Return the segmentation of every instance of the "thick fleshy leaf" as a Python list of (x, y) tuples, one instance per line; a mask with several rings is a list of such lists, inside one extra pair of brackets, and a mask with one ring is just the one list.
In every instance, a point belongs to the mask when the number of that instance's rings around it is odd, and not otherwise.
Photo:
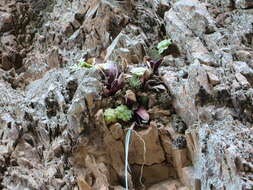
[(116, 93), (116, 92), (122, 88), (123, 88), (124, 84), (123, 75), (125, 74), (121, 73), (118, 78), (114, 79), (107, 87), (108, 90), (106, 94), (108, 95), (112, 95)]
[(105, 73), (107, 78), (107, 83), (110, 84), (117, 78), (119, 73), (118, 66), (115, 64), (112, 63), (108, 65), (108, 69)]
[(141, 67), (137, 67), (133, 68), (129, 71), (133, 74), (139, 76), (143, 76), (144, 74), (148, 69), (149, 68)]
[(124, 73), (122, 73), (120, 72), (117, 64), (111, 63), (109, 63), (105, 66), (107, 67), (98, 67), (100, 71), (101, 71), (104, 76), (106, 81), (105, 82), (106, 90), (104, 90), (104, 94), (107, 95), (112, 95), (114, 94), (124, 86)]
[(141, 119), (143, 123), (147, 123), (149, 120), (150, 119), (149, 114), (146, 109), (145, 109), (142, 107), (141, 106), (138, 110), (137, 109), (135, 113), (141, 118)]

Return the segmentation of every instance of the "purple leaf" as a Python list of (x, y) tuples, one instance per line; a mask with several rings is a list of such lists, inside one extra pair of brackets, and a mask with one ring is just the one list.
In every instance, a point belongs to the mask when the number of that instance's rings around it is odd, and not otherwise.
[[(109, 76), (108, 74), (109, 79), (108, 77), (107, 82), (107, 87), (106, 85), (107, 90), (105, 92), (106, 95), (112, 95), (114, 94), (124, 86), (124, 73), (120, 73), (120, 75), (117, 68), (116, 71), (113, 67), (111, 71), (112, 72), (108, 72)], [(119, 76), (117, 75), (119, 74)], [(107, 75), (106, 76), (107, 78)]]
[(141, 119), (143, 123), (147, 123), (149, 120), (150, 119), (149, 114), (146, 109), (145, 109), (142, 107), (141, 107), (137, 110), (135, 111), (137, 112), (135, 112), (137, 116)]
[(112, 63), (113, 64), (109, 64), (108, 69), (105, 73), (107, 80), (108, 85), (109, 85), (118, 77), (119, 73), (118, 67), (117, 65)]
[(150, 66), (153, 71), (154, 74), (157, 74), (158, 73), (158, 69), (162, 62), (163, 62), (163, 58), (162, 58), (158, 60), (147, 59), (147, 61), (148, 61)]

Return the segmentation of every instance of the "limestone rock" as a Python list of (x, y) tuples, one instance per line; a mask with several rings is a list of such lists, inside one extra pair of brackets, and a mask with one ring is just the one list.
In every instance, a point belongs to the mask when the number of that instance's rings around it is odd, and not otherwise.
[(252, 8), (253, 6), (253, 2), (249, 0), (236, 0), (235, 3), (236, 7), (239, 8), (245, 8), (243, 9), (248, 8)]
[(249, 82), (247, 80), (242, 74), (238, 73), (236, 73), (235, 76), (237, 80), (242, 86), (247, 88), (248, 87), (250, 86)]
[[(165, 156), (161, 146), (158, 134), (158, 130), (156, 126), (157, 125), (152, 124), (148, 129), (138, 132), (138, 135), (135, 133), (132, 134), (132, 141), (129, 148), (129, 163), (134, 164), (142, 164), (149, 165), (161, 163), (165, 160)], [(146, 151), (144, 154), (144, 147)]]
[(149, 188), (147, 189), (150, 190), (178, 190), (181, 185), (182, 184), (178, 181), (174, 180), (167, 180), (169, 181), (165, 181), (152, 186)]
[[(164, 181), (171, 178), (175, 178), (177, 176), (176, 172), (174, 168), (164, 163), (160, 164), (155, 164), (151, 166), (144, 166), (143, 168), (142, 181), (146, 186), (150, 186), (152, 184), (158, 183), (162, 181)], [(134, 173), (132, 174), (133, 178), (134, 183), (140, 185), (140, 178), (141, 172), (140, 174), (141, 168), (141, 166), (134, 165), (132, 168), (132, 169)]]
[(124, 135), (122, 127), (119, 123), (115, 123), (117, 124), (112, 125), (110, 128), (112, 135), (115, 139), (116, 140), (123, 139), (123, 135)]
[(214, 74), (210, 72), (207, 72), (208, 78), (211, 84), (214, 85), (221, 83), (220, 82), (219, 78), (217, 78), (219, 77)]
[(3, 32), (5, 32), (11, 29), (12, 27), (13, 29), (13, 18), (11, 14), (9, 13), (4, 12), (0, 12), (0, 30), (1, 34)]
[(78, 185), (80, 190), (91, 190), (91, 188), (83, 178), (79, 178), (78, 181)]
[[(118, 35), (107, 49), (106, 53), (105, 60), (113, 60), (117, 61), (126, 59), (128, 63), (141, 63), (144, 56), (144, 47), (146, 46), (145, 39), (144, 37), (143, 39), (143, 34), (140, 34), (136, 36), (130, 36), (125, 34), (125, 32), (122, 32), (118, 34)], [(132, 26), (127, 30), (139, 32), (140, 29)]]

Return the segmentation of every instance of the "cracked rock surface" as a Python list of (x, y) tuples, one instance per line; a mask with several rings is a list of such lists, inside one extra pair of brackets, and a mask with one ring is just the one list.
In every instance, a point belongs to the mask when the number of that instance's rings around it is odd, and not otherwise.
[[(121, 190), (125, 189), (125, 142), (128, 128), (135, 124), (131, 137), (129, 149), (128, 189), (174, 190), (253, 190), (253, 26), (253, 3), (249, 0), (23, 0), (1, 0), (0, 5), (0, 189), (7, 190)], [(105, 80), (106, 72), (101, 72), (101, 68), (114, 63), (119, 65), (123, 72), (124, 86), (115, 93), (105, 95), (109, 82)], [(107, 123), (104, 118), (105, 110), (129, 103), (128, 98), (134, 111), (133, 120)], [(129, 81), (134, 77), (131, 71), (143, 68), (147, 69), (142, 87), (131, 86)], [(172, 43), (164, 53), (159, 54), (156, 47), (158, 43), (165, 39), (171, 39)], [(150, 72), (146, 63), (163, 58), (163, 62), (157, 71)], [(91, 68), (80, 67), (79, 60), (92, 61)], [(139, 103), (146, 111), (142, 119), (137, 113)], [(112, 85), (118, 85), (120, 78)], [(148, 121), (142, 122), (146, 116)]]

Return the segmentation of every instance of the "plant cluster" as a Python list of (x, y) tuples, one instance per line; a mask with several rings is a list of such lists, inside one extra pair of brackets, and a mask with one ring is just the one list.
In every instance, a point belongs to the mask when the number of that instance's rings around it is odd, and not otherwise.
[(142, 83), (139, 77), (138, 76), (134, 76), (130, 78), (129, 77), (128, 82), (130, 86), (131, 87), (135, 89), (139, 89), (140, 88)]
[(116, 109), (109, 108), (105, 110), (104, 115), (106, 123), (114, 123), (120, 120), (126, 122), (131, 120), (133, 115), (133, 113), (128, 107), (124, 105), (121, 105), (115, 108)]
[[(126, 90), (125, 100), (124, 105), (120, 105), (115, 108), (109, 108), (104, 111), (104, 118), (106, 123), (109, 124), (121, 121), (126, 122), (133, 121), (133, 124), (128, 129), (125, 140), (125, 181), (126, 189), (128, 190), (128, 178), (127, 180), (128, 172), (128, 153), (130, 141), (131, 134), (135, 125), (142, 127), (146, 127), (150, 120), (150, 116), (146, 108), (148, 108), (149, 100), (148, 96), (140, 93), (134, 93), (138, 90), (146, 90), (145, 87), (154, 84), (154, 81), (159, 77), (152, 77), (158, 74), (158, 70), (162, 63), (164, 58), (158, 59), (146, 59), (147, 66), (141, 67), (136, 67), (130, 70), (130, 76), (128, 80), (128, 84), (135, 92), (129, 89)], [(118, 65), (114, 64), (108, 64), (106, 68), (100, 68), (101, 72), (103, 73), (105, 86), (104, 89), (104, 95), (110, 96), (115, 94), (125, 86), (124, 80), (125, 74), (119, 70)], [(171, 44), (171, 40), (170, 39), (164, 40), (159, 43), (156, 48), (161, 56), (164, 52)], [(183, 140), (178, 138), (176, 144), (183, 147)], [(145, 141), (143, 145), (145, 146)]]
[[(119, 106), (114, 109), (110, 108), (106, 109), (104, 113), (104, 116), (106, 123), (114, 123), (120, 121), (127, 122), (131, 120), (140, 126), (141, 125), (149, 124), (148, 123), (150, 119), (148, 111), (145, 108), (147, 107), (148, 97), (143, 96), (133, 97), (135, 94), (133, 91), (133, 95), (125, 97), (124, 105)], [(127, 76), (130, 76), (127, 81), (129, 87), (135, 91), (135, 92), (141, 89), (146, 90), (148, 86), (152, 83), (158, 78), (153, 76), (158, 74), (158, 70), (161, 65), (163, 61), (163, 58), (155, 60), (147, 57), (146, 62), (146, 66), (132, 68)], [(99, 68), (102, 73), (104, 77), (104, 87), (103, 91), (104, 95), (108, 96), (115, 95), (119, 91), (125, 86), (125, 79), (124, 81), (125, 74), (120, 69), (118, 64), (114, 63), (103, 64), (105, 65)], [(161, 55), (171, 44), (171, 39), (161, 41), (157, 46), (157, 49)]]
[(103, 74), (105, 81), (104, 95), (114, 95), (116, 92), (124, 87), (124, 73), (120, 71), (118, 65), (113, 63), (107, 64), (107, 67), (105, 68), (100, 68), (100, 70)]

